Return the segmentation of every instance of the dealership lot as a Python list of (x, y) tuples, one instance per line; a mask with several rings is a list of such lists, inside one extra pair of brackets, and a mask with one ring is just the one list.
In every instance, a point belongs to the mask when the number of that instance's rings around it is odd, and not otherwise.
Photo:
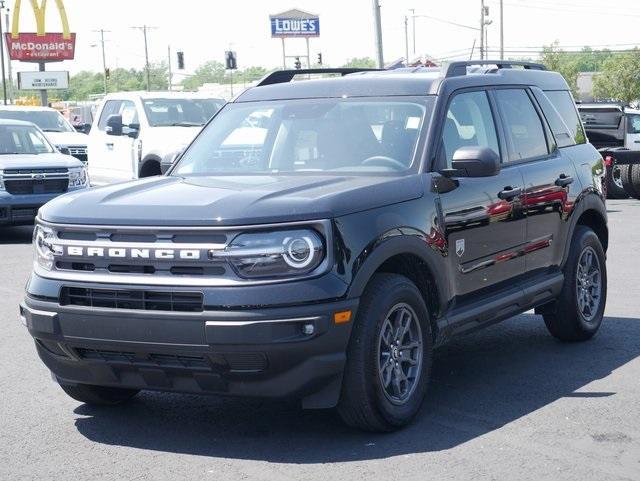
[(640, 267), (640, 200), (608, 201), (611, 238), (608, 263), (609, 289), (606, 318), (600, 332), (592, 342), (564, 346), (549, 336), (540, 318), (529, 313), (460, 340), (439, 351), (431, 390), (418, 420), (405, 430), (389, 435), (369, 435), (348, 430), (331, 412), (303, 412), (286, 403), (269, 403), (168, 394), (143, 393), (131, 403), (117, 408), (91, 408), (71, 400), (51, 381), (45, 368), (37, 358), (30, 336), (17, 320), (17, 306), (31, 266), (31, 227), (3, 228), (0, 238), (0, 308), (4, 330), (0, 342), (0, 433), (0, 480), (55, 480), (78, 479), (106, 480), (245, 479), (285, 480), (310, 479), (640, 479), (640, 283), (637, 278)]

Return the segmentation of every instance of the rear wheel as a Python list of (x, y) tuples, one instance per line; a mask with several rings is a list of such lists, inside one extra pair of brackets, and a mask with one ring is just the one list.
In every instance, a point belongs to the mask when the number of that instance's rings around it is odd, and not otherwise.
[(620, 176), (623, 187), (626, 192), (630, 197), (639, 198), (640, 192), (636, 189), (632, 180), (632, 165), (620, 165)]
[(607, 276), (604, 251), (597, 235), (589, 227), (578, 225), (576, 229), (572, 241), (569, 256), (564, 268), (564, 284), (560, 295), (553, 305), (546, 309), (544, 315), (544, 321), (550, 333), (555, 337), (563, 341), (583, 341), (591, 338), (598, 330), (602, 321), (605, 307), (607, 290)]
[(630, 184), (632, 187), (634, 193), (633, 197), (640, 200), (640, 164), (634, 164), (629, 166), (629, 172)]
[(608, 169), (607, 176), (607, 197), (611, 199), (625, 199), (630, 197), (624, 188), (622, 180), (622, 173), (619, 165), (614, 164)]
[(122, 403), (132, 398), (139, 392), (138, 390), (101, 386), (82, 384), (71, 385), (63, 384), (59, 385), (67, 395), (78, 401), (92, 405), (114, 405)]
[(414, 284), (406, 277), (395, 274), (376, 274), (370, 282), (362, 298), (347, 354), (347, 360), (338, 412), (347, 424), (364, 430), (385, 432), (399, 428), (410, 422), (420, 408), (426, 392), (432, 361), (432, 339), (428, 311), (420, 293)]

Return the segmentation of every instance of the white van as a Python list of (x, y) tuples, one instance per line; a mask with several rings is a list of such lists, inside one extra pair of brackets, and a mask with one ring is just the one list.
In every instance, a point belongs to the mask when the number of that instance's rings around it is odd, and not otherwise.
[(102, 101), (96, 112), (93, 124), (89, 134), (89, 173), (93, 185), (102, 185), (161, 174), (160, 163), (166, 154), (183, 149), (195, 137), (202, 127), (224, 104), (224, 100), (194, 93), (160, 92), (125, 92), (108, 94)]

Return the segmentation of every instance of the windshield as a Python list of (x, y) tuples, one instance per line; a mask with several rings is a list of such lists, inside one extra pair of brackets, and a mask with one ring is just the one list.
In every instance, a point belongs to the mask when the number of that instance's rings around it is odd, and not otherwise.
[(51, 153), (55, 151), (40, 131), (32, 126), (14, 125), (0, 125), (0, 155), (19, 154), (32, 154)]
[(58, 112), (54, 110), (46, 111), (44, 110), (40, 111), (24, 109), (26, 110), (0, 110), (0, 119), (20, 120), (34, 123), (45, 132), (75, 132), (75, 131), (64, 117)]
[(172, 175), (212, 175), (225, 173), (331, 172), (395, 172), (408, 170), (414, 163), (416, 147), (423, 122), (430, 115), (433, 105), (433, 97), (390, 97), (386, 98), (309, 99), (228, 104), (198, 137), (184, 154)]
[(217, 99), (187, 99), (189, 98), (177, 99), (173, 98), (169, 99), (157, 98), (159, 99), (147, 99), (143, 101), (144, 109), (150, 126), (154, 127), (163, 126), (202, 126), (224, 105), (224, 101)]

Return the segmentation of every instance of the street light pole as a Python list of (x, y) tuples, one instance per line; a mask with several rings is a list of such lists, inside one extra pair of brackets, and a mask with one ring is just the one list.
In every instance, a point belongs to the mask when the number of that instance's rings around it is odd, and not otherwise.
[(376, 57), (376, 63), (378, 68), (384, 68), (383, 51), (382, 39), (381, 22), (380, 7), (379, 0), (373, 0), (374, 31), (375, 33)]
[(413, 49), (412, 51), (414, 56), (416, 53), (416, 20), (415, 9), (410, 9), (410, 10), (412, 14), (412, 33)]
[(409, 65), (409, 51), (408, 30), (408, 18), (405, 14), (404, 20), (405, 42), (405, 66), (408, 67)]
[(4, 51), (5, 53), (4, 45), (5, 41), (4, 36), (2, 29), (1, 13), (4, 8), (4, 0), (0, 0), (0, 61), (2, 65), (1, 69), (2, 71), (3, 96), (4, 101), (4, 105), (7, 105), (7, 90), (5, 72), (5, 60)]
[(500, 14), (499, 12), (500, 20), (500, 59), (504, 59), (504, 32), (503, 28), (504, 24), (503, 19), (503, 0), (500, 0), (499, 6)]
[(484, 40), (485, 18), (485, 13), (484, 0), (481, 0), (481, 4), (480, 27), (480, 44), (479, 48), (480, 56), (480, 60), (484, 60)]
[(93, 31), (100, 33), (100, 39), (102, 55), (103, 73), (103, 84), (104, 94), (106, 95), (108, 92), (107, 67), (106, 62), (105, 45), (104, 32), (110, 32), (103, 29), (98, 30)]

